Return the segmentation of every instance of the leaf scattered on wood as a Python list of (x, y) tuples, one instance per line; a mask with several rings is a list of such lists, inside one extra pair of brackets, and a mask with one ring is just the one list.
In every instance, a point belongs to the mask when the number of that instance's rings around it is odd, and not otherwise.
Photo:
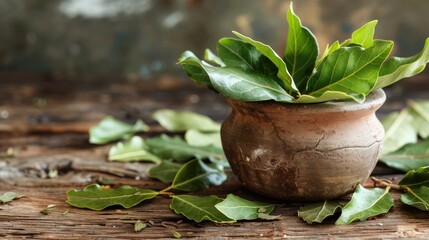
[(73, 206), (80, 208), (87, 208), (93, 210), (101, 210), (110, 206), (119, 205), (125, 208), (129, 208), (135, 206), (143, 201), (151, 199), (157, 196), (159, 192), (147, 189), (143, 189), (129, 186), (125, 185), (120, 187), (116, 189), (103, 189), (101, 185), (96, 184), (92, 184), (82, 189), (81, 191), (73, 189), (67, 192), (67, 203)]
[(7, 193), (3, 193), (0, 197), (0, 204), (2, 204), (10, 202), (16, 199), (18, 199), (22, 197), (23, 197), (23, 196), (14, 192), (5, 192)]
[(310, 224), (315, 223), (322, 223), (324, 219), (328, 217), (333, 215), (341, 210), (342, 206), (339, 202), (335, 201), (326, 201), (322, 202), (310, 204), (300, 208), (298, 211), (298, 217), (302, 218), (305, 221)]
[(116, 119), (110, 116), (108, 116), (101, 121), (98, 125), (91, 127), (89, 132), (90, 136), (90, 143), (97, 144), (104, 144), (116, 140), (130, 137), (133, 134), (138, 132), (147, 131), (148, 127), (142, 120), (138, 120), (135, 125), (130, 125)]
[(220, 211), (226, 216), (232, 219), (237, 220), (252, 220), (257, 219), (262, 217), (265, 220), (272, 220), (271, 217), (275, 217), (272, 219), (276, 219), (275, 215), (270, 217), (270, 213), (274, 210), (275, 206), (274, 204), (265, 203), (261, 202), (246, 200), (248, 199), (241, 198), (232, 194), (228, 194), (226, 198), (220, 203), (216, 204), (216, 208)]
[(176, 175), (179, 170), (183, 165), (184, 164), (177, 163), (171, 162), (173, 161), (163, 160), (160, 165), (153, 167), (149, 170), (148, 175), (149, 177), (154, 178), (166, 183), (169, 183), (173, 181)]
[(424, 186), (420, 186), (422, 187), (409, 189), (407, 193), (401, 194), (400, 198), (402, 202), (406, 204), (417, 208), (423, 211), (429, 211), (429, 187)]
[(147, 227), (147, 224), (143, 223), (141, 220), (137, 220), (134, 225), (134, 230), (135, 232), (139, 232)]
[(113, 146), (111, 148), (108, 155), (108, 159), (111, 161), (119, 161), (123, 162), (136, 161), (148, 161), (156, 163), (160, 163), (161, 159), (148, 151), (148, 148), (141, 137), (135, 136), (130, 139), (124, 142), (120, 142)]
[(168, 109), (160, 109), (153, 114), (153, 118), (159, 122), (161, 126), (170, 131), (175, 132), (182, 131), (186, 131), (192, 129), (203, 131), (213, 131), (217, 132), (220, 131), (220, 124), (214, 121), (208, 117), (204, 115), (198, 114), (193, 112), (183, 111), (176, 111)]

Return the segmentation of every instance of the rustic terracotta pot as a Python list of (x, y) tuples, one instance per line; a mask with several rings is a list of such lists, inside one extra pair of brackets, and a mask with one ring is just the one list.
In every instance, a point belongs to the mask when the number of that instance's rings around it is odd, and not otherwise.
[(384, 134), (383, 128), (374, 112), (385, 102), (385, 95), (382, 90), (378, 90), (368, 96), (366, 101), (360, 104), (353, 101), (341, 102), (332, 102), (316, 104), (289, 104), (273, 102), (246, 102), (227, 99), (233, 109), (231, 115), (222, 123), (221, 134), (224, 151), (233, 171), (238, 177), (241, 183), (254, 192), (273, 198), (294, 201), (313, 201), (337, 198), (352, 192), (359, 183), (363, 183), (369, 176), (376, 164), (380, 151)]

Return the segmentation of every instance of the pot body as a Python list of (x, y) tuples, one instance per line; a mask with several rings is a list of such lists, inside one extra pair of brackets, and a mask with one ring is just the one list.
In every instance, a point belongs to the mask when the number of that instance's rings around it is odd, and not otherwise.
[(259, 194), (274, 198), (293, 201), (317, 201), (337, 198), (352, 192), (359, 183), (363, 183), (369, 176), (376, 164), (380, 151), (384, 134), (383, 127), (374, 113), (385, 102), (385, 95), (382, 90), (378, 90), (368, 96), (366, 101), (361, 104), (354, 102), (332, 102), (316, 104), (291, 104), (272, 102), (246, 102), (227, 99), (233, 111), (222, 125), (221, 132), (222, 144), (227, 158), (234, 173), (242, 184), (251, 190)]

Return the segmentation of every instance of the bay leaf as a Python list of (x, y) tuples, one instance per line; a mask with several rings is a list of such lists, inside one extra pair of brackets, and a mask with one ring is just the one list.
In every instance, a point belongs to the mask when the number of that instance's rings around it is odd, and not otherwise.
[(87, 208), (93, 210), (101, 210), (106, 208), (110, 206), (119, 205), (125, 208), (129, 208), (135, 206), (143, 201), (151, 199), (157, 196), (159, 193), (156, 191), (134, 187), (129, 186), (125, 185), (120, 187), (116, 189), (103, 189), (100, 185), (96, 184), (92, 184), (87, 186), (81, 190), (72, 189), (67, 192), (67, 203), (73, 206), (80, 208)]
[(218, 41), (217, 49), (219, 56), (225, 64), (229, 67), (235, 67), (243, 69), (245, 71), (258, 73), (272, 77), (276, 78), (275, 77), (277, 74), (277, 67), (264, 55), (254, 46), (240, 39), (228, 38), (223, 38)]
[(342, 225), (349, 224), (355, 221), (364, 221), (370, 217), (373, 217), (388, 212), (393, 205), (393, 198), (389, 192), (389, 188), (383, 189), (378, 188), (370, 189), (366, 189), (359, 185), (356, 190), (352, 197), (351, 201), (345, 205), (342, 209), (342, 213), (338, 220), (336, 221), (335, 225)]
[[(226, 216), (231, 219), (238, 220), (251, 220), (258, 219), (260, 215), (262, 209), (263, 209), (262, 213), (269, 215), (275, 208), (274, 204), (265, 203), (256, 201), (252, 201), (236, 196), (232, 194), (228, 194), (226, 198), (221, 202), (215, 205), (216, 208)], [(266, 220), (270, 217), (265, 217)]]
[(233, 31), (236, 36), (254, 46), (258, 51), (266, 56), (278, 69), (277, 76), (282, 82), (282, 87), (286, 90), (288, 94), (297, 95), (298, 90), (294, 81), (292, 77), (288, 71), (286, 64), (270, 46), (245, 36), (237, 32)]
[(199, 130), (193, 129), (191, 129), (185, 132), (185, 139), (188, 144), (195, 146), (206, 146), (211, 145), (220, 148), (222, 148), (221, 138), (220, 136), (220, 132), (204, 132)]
[(139, 232), (147, 227), (147, 224), (143, 223), (141, 220), (137, 220), (134, 225), (134, 230), (135, 232)]
[(163, 160), (160, 165), (153, 167), (149, 170), (148, 175), (149, 177), (157, 179), (163, 182), (168, 183), (173, 182), (174, 178), (179, 170), (179, 169), (184, 165), (179, 163), (175, 163), (171, 161)]
[(339, 49), (341, 46), (339, 42), (340, 41), (336, 41), (331, 45), (327, 44), (327, 45), (324, 52), (320, 58), (316, 60), (316, 66), (318, 66), (326, 57), (327, 56), (333, 52)]
[(415, 129), (412, 123), (412, 119), (408, 111), (405, 109), (400, 112), (395, 112), (388, 115), (381, 119), (381, 122), (385, 130), (385, 134), (383, 146), (382, 151), (382, 155), (395, 151), (407, 144), (417, 142), (417, 138)]
[(2, 204), (10, 202), (16, 199), (18, 199), (22, 197), (22, 195), (20, 195), (14, 192), (7, 192), (3, 193), (0, 197), (0, 204)]
[(204, 59), (209, 62), (214, 63), (222, 67), (225, 67), (225, 63), (223, 62), (221, 58), (220, 58), (209, 49), (206, 49), (205, 52)]
[(343, 92), (350, 95), (367, 95), (372, 91), (377, 79), (380, 68), (382, 64), (389, 55), (393, 47), (393, 42), (390, 41), (376, 40), (373, 46), (367, 49), (358, 46), (342, 47), (330, 54), (317, 66), (316, 70), (309, 80), (307, 86), (306, 94), (316, 97), (322, 96), (325, 91), (336, 91)]
[(380, 161), (390, 167), (401, 170), (405, 172), (417, 169), (425, 166), (429, 166), (429, 138), (420, 142), (406, 145), (400, 149), (394, 152), (389, 153), (381, 156)]
[(374, 89), (383, 88), (392, 84), (404, 78), (410, 77), (422, 72), (425, 68), (429, 60), (429, 38), (427, 38), (423, 48), (420, 52), (413, 56), (404, 58), (400, 57), (394, 57), (388, 60), (382, 65), (378, 79)]
[(400, 198), (402, 202), (406, 204), (417, 208), (423, 211), (429, 211), (429, 187), (424, 186), (420, 186), (422, 187), (410, 189), (407, 193), (401, 194)]
[(417, 101), (409, 100), (408, 103), (408, 110), (412, 118), (412, 125), (415, 129), (417, 133), (421, 138), (425, 139), (429, 137), (429, 101), (425, 100), (421, 101)]
[(201, 66), (201, 61), (193, 52), (189, 51), (184, 51), (186, 52), (182, 53), (178, 60), (178, 65), (179, 63), (187, 74), (195, 83), (208, 86), (210, 89), (211, 85), (210, 79), (206, 72)]
[(111, 148), (108, 154), (108, 159), (111, 161), (119, 161), (123, 162), (136, 161), (148, 161), (156, 163), (160, 163), (161, 159), (148, 151), (148, 147), (145, 144), (142, 138), (138, 136), (135, 136), (125, 142), (124, 143), (120, 142), (113, 146)]
[(214, 146), (194, 146), (187, 143), (182, 138), (178, 136), (170, 137), (166, 135), (160, 135), (162, 136), (151, 138), (146, 140), (146, 144), (151, 152), (162, 159), (173, 159), (180, 162), (186, 161), (194, 157), (201, 159), (208, 158), (219, 159), (225, 159), (224, 153), (222, 149)]
[(367, 23), (352, 33), (351, 42), (351, 43), (358, 44), (362, 46), (366, 49), (366, 48), (370, 48), (373, 44), (374, 40), (373, 39), (375, 31), (375, 28), (378, 22), (377, 20), (374, 20)]
[(299, 95), (301, 96), (292, 102), (297, 103), (318, 103), (330, 101), (343, 100), (355, 100), (355, 101), (360, 103), (364, 102), (365, 99), (365, 95), (361, 94), (362, 95), (348, 94), (343, 92), (335, 91), (327, 91), (322, 94), (323, 95), (317, 96), (313, 96), (305, 94)]
[(315, 223), (322, 223), (324, 219), (335, 214), (336, 213), (341, 210), (342, 206), (339, 202), (335, 201), (323, 201), (325, 202), (320, 202), (311, 204), (301, 207), (298, 211), (298, 217), (302, 218), (305, 221), (310, 224)]
[(304, 92), (306, 87), (308, 78), (312, 73), (318, 55), (319, 49), (316, 39), (312, 32), (306, 27), (302, 26), (301, 21), (298, 16), (294, 13), (293, 4), (291, 1), (289, 10), (287, 14), (287, 21), (289, 26), (287, 38), (287, 42), (284, 59), (289, 73), (300, 92)]
[(186, 111), (177, 111), (169, 109), (161, 109), (154, 112), (152, 116), (155, 120), (159, 122), (160, 125), (169, 131), (176, 132), (186, 131), (192, 129), (211, 132), (212, 131), (216, 132), (220, 131), (220, 123), (217, 123), (207, 116), (192, 112)]
[(182, 166), (177, 173), (170, 188), (173, 189), (185, 191), (197, 191), (208, 187), (213, 185), (216, 186), (220, 185), (228, 178), (222, 168), (217, 168), (211, 167), (206, 164), (203, 161), (196, 159), (188, 162)]
[(405, 186), (411, 188), (418, 188), (422, 186), (424, 186), (429, 187), (429, 166), (424, 166), (426, 167), (421, 167), (416, 170), (412, 170), (408, 171), (398, 184), (401, 186)]
[(133, 134), (138, 132), (147, 131), (149, 128), (143, 121), (139, 120), (134, 125), (130, 125), (114, 118), (110, 116), (108, 116), (101, 121), (98, 125), (91, 127), (89, 132), (90, 138), (90, 143), (95, 144), (104, 144), (116, 140), (129, 137)]
[(185, 217), (198, 223), (206, 220), (219, 223), (223, 223), (234, 222), (234, 220), (227, 217), (214, 206), (223, 200), (215, 196), (204, 196), (204, 197), (188, 195), (174, 195), (170, 204), (170, 208), (178, 214), (184, 215)]

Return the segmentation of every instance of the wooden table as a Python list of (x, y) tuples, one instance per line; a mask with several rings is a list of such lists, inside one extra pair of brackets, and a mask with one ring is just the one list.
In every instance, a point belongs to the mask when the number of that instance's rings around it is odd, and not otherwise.
[[(285, 203), (274, 212), (281, 215), (280, 220), (267, 222), (259, 221), (238, 222), (233, 224), (195, 223), (169, 210), (169, 199), (163, 198), (148, 201), (130, 209), (112, 208), (101, 212), (74, 208), (65, 203), (67, 189), (81, 188), (101, 178), (111, 179), (118, 185), (124, 184), (153, 189), (163, 189), (167, 185), (146, 177), (146, 172), (151, 165), (142, 163), (118, 163), (105, 161), (109, 146), (95, 146), (88, 143), (88, 128), (108, 114), (129, 122), (141, 119), (154, 127), (155, 122), (149, 117), (153, 111), (160, 108), (168, 108), (197, 111), (220, 121), (228, 115), (229, 109), (222, 97), (206, 89), (197, 87), (187, 80), (166, 76), (145, 80), (130, 78), (119, 81), (115, 79), (91, 78), (85, 81), (80, 78), (66, 79), (40, 75), (0, 74), (0, 152), (12, 147), (17, 153), (16, 157), (0, 158), (0, 193), (15, 191), (25, 197), (0, 206), (0, 238), (63, 239), (139, 239), (172, 238), (172, 231), (177, 231), (185, 238), (221, 239), (278, 238), (369, 238), (383, 239), (405, 237), (429, 238), (429, 214), (396, 202), (390, 213), (365, 222), (360, 222), (345, 226), (335, 226), (332, 219), (322, 224), (308, 225), (297, 217), (297, 209), (301, 203)], [(225, 196), (230, 193), (258, 198), (240, 185), (230, 172), (229, 179), (225, 184), (202, 191), (197, 194)], [(392, 89), (391, 99), (383, 109), (386, 113), (403, 105), (403, 98)], [(373, 174), (384, 177), (399, 177), (398, 173), (379, 165)], [(428, 92), (420, 80), (409, 89), (420, 89), (414, 96), (425, 97)], [(151, 224), (141, 232), (134, 232), (134, 222), (138, 219)], [(56, 205), (51, 214), (43, 215), (40, 210), (51, 204)], [(159, 126), (142, 136), (151, 136), (164, 132)], [(58, 170), (58, 177), (49, 178), (49, 170)], [(400, 197), (394, 194), (395, 201)]]

